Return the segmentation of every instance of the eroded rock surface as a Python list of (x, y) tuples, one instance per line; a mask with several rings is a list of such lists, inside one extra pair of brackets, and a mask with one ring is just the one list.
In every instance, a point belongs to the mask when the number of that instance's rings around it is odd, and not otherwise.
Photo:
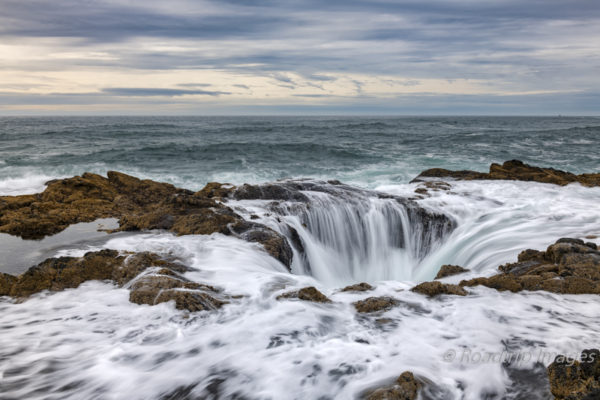
[(584, 186), (592, 187), (595, 186), (600, 186), (600, 173), (591, 173), (578, 175), (571, 173), (551, 168), (544, 168), (532, 166), (524, 163), (518, 160), (505, 161), (502, 165), (494, 163), (491, 165), (488, 173), (466, 170), (458, 171), (454, 171), (438, 168), (429, 169), (420, 173), (412, 182), (421, 182), (434, 178), (449, 178), (457, 180), (507, 180), (534, 181), (544, 183), (549, 183), (563, 186), (571, 183), (578, 182)]
[(418, 392), (422, 385), (414, 376), (412, 372), (405, 371), (398, 377), (393, 386), (385, 388), (378, 389), (369, 394), (366, 398), (366, 400), (414, 400), (418, 397)]
[(374, 287), (369, 284), (365, 282), (347, 286), (340, 290), (342, 292), (360, 291), (361, 292), (374, 290)]
[(453, 295), (464, 296), (468, 294), (462, 287), (458, 285), (448, 284), (442, 283), (438, 281), (432, 281), (430, 282), (424, 282), (412, 288), (411, 291), (418, 293), (423, 294), (429, 297), (434, 297), (440, 295)]
[(379, 297), (370, 297), (353, 303), (353, 304), (358, 313), (367, 313), (383, 311), (388, 310), (398, 305), (399, 301), (393, 297), (385, 296)]
[(557, 400), (593, 400), (600, 399), (600, 350), (596, 349), (591, 349), (582, 351), (580, 360), (574, 360), (561, 355), (556, 357), (554, 362), (547, 369), (550, 382), (551, 391)]
[(435, 278), (436, 279), (441, 279), (446, 277), (455, 275), (463, 273), (469, 272), (469, 270), (457, 265), (442, 265)]
[(111, 281), (120, 286), (130, 287), (130, 302), (153, 305), (174, 300), (176, 308), (190, 311), (215, 310), (227, 302), (218, 298), (219, 291), (213, 287), (192, 282), (180, 275), (189, 269), (181, 264), (164, 260), (155, 254), (146, 252), (131, 254), (121, 254), (114, 250), (102, 250), (95, 252), (88, 252), (82, 257), (69, 257), (51, 258), (46, 260), (17, 277), (6, 274), (0, 275), (0, 296), (8, 296), (24, 298), (44, 290), (59, 291), (69, 288), (76, 288), (85, 281), (94, 280)]
[(231, 209), (217, 200), (227, 196), (233, 189), (225, 185), (211, 183), (197, 193), (165, 183), (139, 179), (119, 172), (109, 171), (106, 178), (96, 174), (86, 173), (81, 176), (48, 182), (45, 192), (31, 195), (0, 197), (0, 231), (27, 239), (37, 239), (60, 232), (71, 224), (92, 221), (99, 218), (119, 218), (119, 230), (130, 231), (153, 229), (168, 230), (178, 235), (219, 233), (237, 236), (245, 240), (262, 244), (265, 250), (289, 268), (293, 256), (291, 248), (286, 238), (268, 227), (257, 223), (249, 223)]
[(600, 253), (594, 243), (587, 243), (580, 239), (564, 238), (559, 240), (554, 244), (549, 246), (545, 252), (528, 249), (520, 253), (517, 262), (503, 265), (499, 267), (500, 273), (491, 277), (466, 280), (460, 282), (460, 286), (471, 286), (482, 285), (502, 291), (508, 291), (517, 292), (523, 290), (542, 290), (550, 292), (568, 294), (600, 294)]
[(316, 287), (306, 287), (296, 291), (289, 292), (282, 294), (277, 297), (278, 300), (285, 299), (296, 299), (321, 303), (331, 303), (331, 300), (326, 296), (315, 288)]

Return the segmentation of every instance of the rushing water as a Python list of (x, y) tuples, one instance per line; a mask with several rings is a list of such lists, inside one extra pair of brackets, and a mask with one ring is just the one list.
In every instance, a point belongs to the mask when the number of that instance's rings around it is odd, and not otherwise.
[[(91, 171), (101, 173), (113, 169), (197, 189), (209, 181), (260, 182), (284, 178), (338, 179), (353, 186), (327, 185), (326, 189), (304, 191), (310, 202), (244, 200), (228, 202), (242, 215), (251, 216), (292, 238), (290, 227), (296, 231), (304, 252), (295, 251), (291, 274), (257, 245), (221, 235), (177, 237), (160, 231), (43, 246), (38, 241), (24, 260), (42, 248), (47, 255), (81, 255), (86, 251), (107, 248), (175, 255), (194, 269), (185, 276), (241, 296), (219, 311), (188, 316), (168, 304), (141, 306), (128, 302), (128, 289), (91, 281), (76, 289), (37, 295), (22, 303), (0, 299), (0, 399), (153, 399), (158, 398), (353, 399), (368, 389), (389, 383), (406, 369), (431, 382), (425, 399), (550, 399), (544, 369), (556, 353), (576, 354), (585, 348), (597, 347), (600, 340), (600, 312), (595, 295), (561, 296), (542, 292), (513, 294), (477, 287), (466, 297), (443, 297), (431, 300), (407, 290), (416, 282), (432, 279), (442, 264), (459, 264), (473, 271), (447, 280), (493, 274), (498, 265), (512, 260), (525, 248), (543, 249), (560, 237), (600, 237), (600, 189), (523, 182), (452, 182), (449, 190), (436, 191), (415, 203), (440, 219), (425, 218), (409, 201), (418, 185), (407, 182), (424, 168), (437, 167), (486, 170), (490, 163), (516, 158), (535, 164), (581, 172), (599, 171), (600, 155), (595, 146), (600, 131), (599, 118), (115, 118), (0, 118), (0, 194), (17, 194), (42, 190), (44, 180)], [(401, 305), (381, 315), (356, 315), (351, 302), (370, 296), (396, 296)], [(335, 302), (328, 305), (274, 299), (283, 291), (314, 285)], [(362, 280), (377, 287), (372, 293), (344, 293), (338, 288)], [(514, 363), (486, 360), (485, 353), (521, 355)], [(28, 244), (11, 238), (11, 248), (27, 249)]]

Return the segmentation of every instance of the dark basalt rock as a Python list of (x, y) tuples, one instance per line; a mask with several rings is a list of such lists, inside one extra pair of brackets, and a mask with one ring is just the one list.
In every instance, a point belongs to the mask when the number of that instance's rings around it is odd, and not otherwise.
[(114, 171), (109, 171), (106, 178), (96, 174), (86, 173), (81, 176), (48, 182), (44, 192), (32, 195), (0, 197), (0, 231), (27, 239), (38, 239), (60, 232), (72, 224), (80, 222), (89, 222), (99, 218), (119, 218), (119, 230), (128, 231), (155, 229), (168, 230), (179, 235), (220, 233), (227, 235), (237, 235), (243, 239), (263, 244), (266, 251), (289, 267), (293, 256), (286, 238), (265, 226), (255, 223), (243, 229), (239, 229), (246, 221), (231, 209), (217, 200), (228, 196), (234, 189), (226, 185), (211, 183), (196, 193), (164, 183), (140, 179)]
[(554, 362), (549, 366), (547, 370), (550, 382), (550, 389), (556, 400), (593, 400), (600, 399), (600, 350), (596, 349), (584, 350), (581, 354), (580, 361), (574, 360), (561, 355), (557, 356)]
[(525, 250), (518, 255), (518, 262), (506, 264), (499, 267), (500, 273), (491, 277), (466, 280), (460, 282), (460, 286), (471, 286), (482, 285), (502, 291), (518, 292), (522, 290), (542, 290), (556, 293), (571, 294), (600, 294), (600, 252), (591, 245), (578, 239), (562, 238), (552, 245), (544, 252), (533, 250)]
[(488, 173), (464, 170), (462, 171), (454, 171), (438, 168), (430, 169), (422, 172), (411, 182), (421, 182), (433, 178), (448, 178), (458, 180), (507, 180), (534, 181), (544, 183), (549, 183), (563, 186), (572, 183), (577, 182), (587, 187), (600, 186), (600, 173), (585, 174), (577, 175), (567, 172), (550, 168), (542, 168), (528, 165), (518, 160), (511, 160), (505, 162), (501, 165), (495, 163), (491, 165)]
[(435, 278), (436, 279), (441, 279), (446, 277), (455, 275), (467, 272), (469, 272), (469, 270), (457, 265), (442, 265)]
[(277, 300), (286, 299), (296, 299), (321, 303), (331, 303), (331, 300), (315, 288), (311, 286), (303, 288), (297, 291), (289, 292), (282, 294), (277, 297)]
[(468, 294), (461, 286), (450, 284), (445, 284), (438, 281), (432, 281), (430, 282), (424, 282), (412, 288), (411, 291), (425, 295), (429, 297), (434, 297), (440, 295), (453, 295), (464, 296)]
[[(190, 311), (215, 310), (227, 302), (217, 298), (218, 290), (213, 287), (189, 281), (179, 274), (189, 270), (185, 265), (161, 259), (158, 255), (146, 252), (124, 255), (114, 250), (102, 250), (102, 251), (86, 253), (82, 258), (71, 257), (50, 258), (31, 268), (23, 274), (17, 277), (5, 274), (0, 275), (0, 296), (12, 296), (22, 299), (44, 290), (59, 291), (69, 288), (76, 288), (85, 281), (94, 280), (111, 281), (120, 286), (127, 285), (130, 281), (130, 301), (139, 304), (147, 304), (151, 305), (174, 300), (176, 308)], [(143, 275), (149, 268), (158, 269), (155, 274)]]
[(414, 400), (418, 397), (418, 392), (422, 385), (414, 376), (410, 371), (405, 371), (398, 377), (393, 386), (385, 388), (377, 389), (365, 397), (366, 400)]
[(358, 291), (362, 292), (366, 291), (370, 291), (374, 289), (374, 287), (367, 283), (364, 282), (356, 284), (347, 286), (340, 290), (341, 292)]
[(362, 313), (367, 313), (383, 311), (388, 310), (398, 305), (399, 301), (393, 297), (385, 296), (379, 297), (370, 297), (353, 303), (354, 306), (357, 312)]

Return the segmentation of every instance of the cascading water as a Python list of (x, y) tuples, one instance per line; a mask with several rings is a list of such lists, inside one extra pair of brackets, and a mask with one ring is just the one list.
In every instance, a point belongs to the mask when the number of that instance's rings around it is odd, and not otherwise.
[(281, 198), (285, 200), (265, 203), (241, 203), (241, 207), (250, 207), (258, 214), (262, 214), (264, 222), (288, 237), (295, 250), (293, 273), (312, 275), (325, 285), (337, 285), (362, 281), (397, 280), (412, 280), (422, 261), (434, 250), (440, 246), (443, 240), (454, 228), (454, 222), (443, 214), (431, 212), (404, 198), (391, 196), (338, 184), (310, 181), (285, 181), (270, 185), (270, 189), (277, 188), (277, 196), (267, 194), (259, 187), (254, 187), (253, 197), (266, 199)]

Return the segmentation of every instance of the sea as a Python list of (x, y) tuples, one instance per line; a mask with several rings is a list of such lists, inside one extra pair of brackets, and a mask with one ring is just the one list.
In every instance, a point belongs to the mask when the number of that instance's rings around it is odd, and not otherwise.
[[(171, 302), (146, 307), (130, 303), (128, 289), (95, 280), (59, 293), (44, 292), (22, 302), (0, 297), (0, 399), (359, 399), (375, 388), (390, 385), (404, 371), (411, 371), (425, 383), (421, 399), (552, 399), (545, 370), (557, 354), (574, 355), (600, 344), (600, 309), (597, 295), (560, 295), (543, 292), (504, 293), (483, 287), (471, 288), (468, 297), (446, 296), (430, 299), (409, 290), (414, 284), (433, 279), (442, 264), (461, 265), (471, 271), (444, 282), (495, 274), (499, 265), (513, 261), (524, 248), (543, 250), (561, 237), (576, 237), (600, 244), (600, 188), (510, 181), (451, 181), (449, 190), (431, 191), (430, 196), (415, 196), (420, 183), (410, 183), (423, 169), (434, 168), (487, 171), (490, 164), (513, 159), (577, 173), (600, 172), (600, 117), (155, 117), (0, 117), (0, 196), (38, 193), (48, 180), (113, 170), (194, 190), (214, 181), (236, 185), (303, 179), (316, 182), (338, 180), (352, 188), (352, 196), (332, 198), (322, 193), (307, 193), (315, 205), (301, 216), (282, 205), (277, 216), (265, 200), (233, 200), (227, 204), (243, 216), (257, 215), (258, 221), (285, 234), (284, 224), (295, 228), (305, 246), (305, 258), (295, 255), (291, 273), (258, 245), (220, 234), (179, 236), (163, 231), (108, 234), (96, 230), (117, 223), (109, 220), (80, 224), (37, 242), (0, 234), (0, 272), (18, 274), (47, 257), (74, 256), (105, 248), (127, 251), (149, 251), (178, 258), (193, 269), (185, 277), (242, 296), (218, 311), (193, 313), (178, 311)], [(409, 218), (402, 203), (391, 204), (381, 193), (414, 200), (426, 210), (444, 215), (454, 223), (452, 232), (421, 241), (428, 224)], [(378, 314), (358, 315), (351, 303), (374, 295), (397, 298), (399, 306)], [(280, 293), (313, 285), (334, 301), (330, 304), (275, 299)], [(366, 281), (376, 288), (370, 292), (340, 292), (340, 287)]]

